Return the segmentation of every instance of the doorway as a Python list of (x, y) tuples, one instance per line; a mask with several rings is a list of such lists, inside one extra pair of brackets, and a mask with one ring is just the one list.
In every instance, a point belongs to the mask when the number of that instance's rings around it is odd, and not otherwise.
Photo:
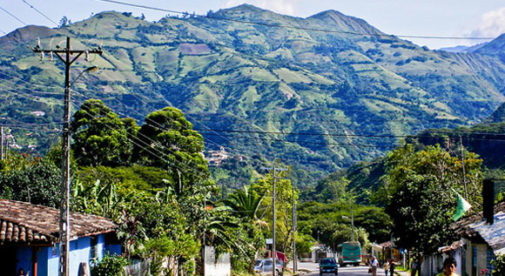
[(2, 274), (5, 273), (5, 275), (16, 275), (16, 266), (17, 262), (16, 255), (17, 257), (16, 250), (17, 252), (16, 247), (10, 246), (0, 246), (0, 266), (2, 269)]

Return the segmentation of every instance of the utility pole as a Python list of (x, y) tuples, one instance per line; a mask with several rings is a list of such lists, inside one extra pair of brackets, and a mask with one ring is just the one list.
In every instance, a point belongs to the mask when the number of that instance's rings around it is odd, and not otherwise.
[(71, 50), (70, 37), (66, 37), (66, 49), (42, 49), (39, 41), (36, 47), (32, 48), (33, 52), (41, 54), (41, 60), (46, 53), (52, 58), (53, 53), (65, 64), (65, 84), (63, 128), (62, 140), (63, 140), (62, 150), (63, 154), (62, 159), (62, 178), (60, 211), (59, 234), (59, 276), (69, 276), (69, 250), (70, 228), (70, 213), (69, 209), (70, 185), (70, 102), (70, 67), (81, 55), (86, 54), (86, 60), (89, 54), (103, 54), (100, 48), (88, 50)]
[(273, 213), (272, 234), (272, 258), (273, 264), (272, 275), (275, 276), (276, 274), (276, 245), (275, 247), (276, 239), (275, 240), (276, 233), (275, 229), (276, 221), (275, 205), (276, 191), (276, 172), (279, 171), (287, 171), (287, 169), (285, 168), (280, 168), (273, 167), (269, 168), (262, 168), (262, 169), (270, 171), (271, 169), (273, 172), (273, 184), (272, 203)]
[(10, 136), (5, 136), (4, 154), (4, 159), (7, 159), (8, 158), (9, 142), (9, 138), (13, 138)]
[(461, 154), (462, 164), (463, 180), (465, 195), (465, 197), (468, 201), (468, 195), (466, 181), (465, 163), (464, 162), (464, 148), (462, 138), (462, 136), (460, 136), (460, 142)]
[(297, 221), (296, 214), (295, 193), (294, 183), (292, 186), (292, 227), (293, 239), (292, 243), (293, 257), (293, 273), (297, 274), (296, 273), (297, 269), (297, 262), (296, 247), (296, 243), (295, 239), (296, 235), (296, 225)]
[(0, 160), (3, 160), (4, 158), (4, 153), (3, 155), (4, 149), (4, 131), (3, 126), (0, 126)]
[(351, 241), (354, 241), (354, 229), (353, 214), (353, 206), (351, 202)]

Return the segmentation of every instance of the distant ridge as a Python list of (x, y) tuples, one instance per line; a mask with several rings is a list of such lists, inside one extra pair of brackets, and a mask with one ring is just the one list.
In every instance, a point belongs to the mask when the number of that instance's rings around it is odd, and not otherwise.
[[(42, 152), (57, 140), (58, 135), (48, 136), (60, 126), (55, 123), (62, 117), (60, 92), (64, 74), (60, 63), (40, 60), (31, 50), (40, 36), (42, 45), (47, 46), (70, 35), (73, 47), (103, 47), (104, 55), (95, 57), (90, 61), (79, 60), (73, 69), (72, 76), (91, 65), (99, 67), (100, 71), (75, 83), (75, 109), (87, 98), (100, 98), (122, 117), (134, 117), (141, 125), (146, 114), (166, 106), (173, 106), (180, 109), (205, 138), (207, 150), (225, 148), (230, 155), (243, 156), (250, 166), (273, 156), (292, 166), (293, 171), (304, 185), (330, 172), (351, 166), (355, 162), (379, 157), (396, 146), (405, 135), (412, 135), (429, 128), (455, 127), (473, 125), (490, 115), (505, 98), (505, 63), (499, 58), (500, 50), (499, 38), (493, 42), (494, 52), (480, 53), (452, 53), (430, 50), (394, 36), (384, 34), (363, 20), (332, 10), (304, 18), (283, 15), (249, 5), (242, 6), (210, 12), (208, 17), (200, 16), (166, 17), (157, 22), (150, 22), (133, 16), (129, 13), (104, 12), (84, 20), (56, 29), (28, 26), (0, 38), (0, 46), (8, 45), (10, 50), (0, 52), (0, 83), (3, 99), (0, 103), (0, 123), (39, 124), (48, 128), (12, 131), (19, 145), (25, 148), (32, 144)], [(42, 111), (45, 116), (35, 117), (32, 111)]]

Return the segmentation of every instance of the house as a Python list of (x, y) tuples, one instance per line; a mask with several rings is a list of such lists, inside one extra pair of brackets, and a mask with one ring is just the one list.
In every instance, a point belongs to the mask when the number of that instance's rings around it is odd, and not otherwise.
[(379, 261), (385, 262), (391, 259), (392, 260), (396, 263), (400, 263), (402, 261), (401, 257), (402, 257), (399, 249), (394, 246), (395, 245), (390, 242), (392, 241), (387, 241), (377, 245), (382, 248), (381, 257), (382, 255), (383, 259)]
[[(60, 213), (58, 209), (19, 201), (0, 199), (0, 267), (2, 267), (2, 275), (15, 275), (21, 267), (28, 275), (35, 276), (58, 275), (59, 259), (58, 239), (59, 235), (59, 219)], [(116, 226), (112, 221), (102, 217), (71, 212), (70, 217), (69, 275), (78, 275), (80, 263), (89, 263), (92, 258), (101, 259), (106, 252), (117, 254), (121, 254), (121, 245), (115, 238), (114, 233)]]
[(37, 117), (40, 117), (45, 115), (45, 112), (41, 111), (33, 111), (29, 113)]
[(461, 260), (462, 273), (470, 276), (479, 275), (490, 275), (493, 268), (491, 261), (497, 255), (505, 254), (505, 235), (502, 234), (505, 230), (505, 202), (501, 202), (495, 206), (494, 213), (494, 222), (492, 225), (485, 222), (481, 213), (463, 219), (452, 225), (455, 231), (461, 238), (463, 253)]
[(494, 215), (494, 224), (490, 225), (485, 222), (481, 213), (465, 217), (457, 222), (453, 223), (451, 227), (460, 239), (448, 246), (441, 247), (436, 254), (431, 255), (424, 258), (422, 266), (422, 275), (431, 275), (443, 269), (443, 260), (449, 256), (455, 257), (457, 264), (457, 273), (461, 275), (475, 276), (480, 275), (491, 275), (493, 268), (491, 262), (496, 255), (505, 254), (505, 235), (502, 234), (505, 230), (505, 201), (495, 206)]

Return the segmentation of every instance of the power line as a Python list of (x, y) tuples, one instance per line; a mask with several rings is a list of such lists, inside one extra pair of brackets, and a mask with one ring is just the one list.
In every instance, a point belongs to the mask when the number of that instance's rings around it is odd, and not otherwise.
[(134, 7), (147, 9), (159, 11), (168, 12), (178, 14), (186, 14), (188, 13), (172, 10), (171, 10), (149, 6), (136, 4), (128, 3), (120, 1), (108, 0), (96, 0), (99, 1), (113, 3), (121, 5), (131, 6)]
[(25, 0), (21, 0), (31, 8), (33, 9), (38, 13), (44, 17), (48, 20), (55, 24), (57, 26), (58, 24), (39, 10)]
[[(261, 134), (289, 135), (306, 136), (322, 136), (345, 137), (353, 137), (376, 138), (436, 138), (433, 136), (406, 135), (383, 134), (385, 135), (373, 134), (357, 134), (335, 133), (329, 133), (293, 132), (271, 131), (249, 130), (220, 129), (213, 129), (211, 130), (216, 132), (233, 133)], [(450, 134), (483, 135), (495, 136), (504, 137), (500, 139), (491, 138), (487, 139), (482, 140), (494, 140), (505, 141), (505, 133), (493, 133), (467, 132), (459, 132), (455, 131), (453, 132), (449, 131), (443, 132), (440, 133)], [(204, 132), (206, 130), (194, 129), (198, 131)]]
[[(167, 154), (149, 145), (154, 144), (159, 147), (164, 149), (173, 154), (176, 154), (171, 151), (168, 147), (164, 146), (144, 135), (143, 136), (145, 140), (150, 140), (151, 144), (145, 143), (147, 142), (138, 137), (132, 136), (132, 139), (126, 138), (135, 145), (149, 153), (154, 157), (159, 159), (172, 166), (178, 169), (185, 170), (175, 165), (174, 163), (178, 163), (180, 165), (184, 166), (187, 170), (191, 170), (197, 172), (197, 175), (203, 175), (202, 172), (195, 171), (194, 169), (183, 163), (177, 160), (170, 161), (165, 158)], [(82, 109), (90, 116), (95, 119), (99, 118), (91, 114), (92, 111), (83, 105), (81, 105), (81, 109)], [(119, 130), (107, 124), (102, 124), (112, 130)]]
[(16, 16), (8, 11), (2, 7), (0, 5), (0, 9), (2, 10), (9, 15), (14, 18), (22, 24), (24, 25), (28, 25)]
[[(497, 37), (470, 37), (448, 36), (438, 36), (416, 35), (393, 35), (383, 34), (363, 33), (348, 31), (335, 30), (314, 28), (299, 26), (293, 26), (278, 24), (271, 24), (263, 22), (257, 22), (245, 20), (222, 17), (211, 16), (201, 15), (194, 15), (198, 18), (202, 18), (206, 19), (227, 21), (239, 23), (263, 26), (267, 27), (284, 28), (319, 32), (332, 33), (338, 33), (356, 35), (367, 36), (386, 37), (393, 36), (407, 38), (432, 39), (453, 40), (491, 40)], [(135, 4), (125, 2), (121, 1), (111, 0), (96, 0), (98, 1), (107, 2), (127, 6), (146, 9), (166, 12), (185, 15), (187, 15), (190, 13), (179, 11), (166, 9), (157, 7)]]

